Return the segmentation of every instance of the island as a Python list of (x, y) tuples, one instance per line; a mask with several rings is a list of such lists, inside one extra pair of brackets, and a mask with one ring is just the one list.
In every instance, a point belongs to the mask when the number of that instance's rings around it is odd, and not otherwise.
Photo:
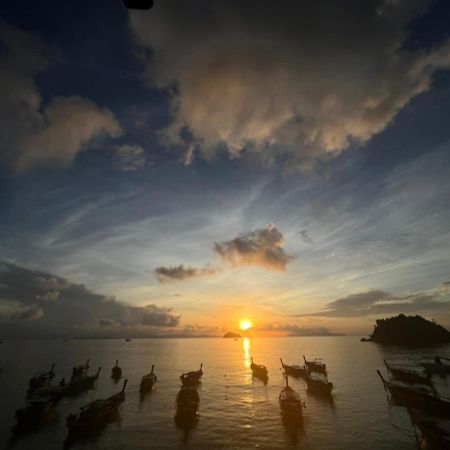
[(226, 338), (241, 338), (241, 335), (237, 333), (232, 332), (229, 332), (225, 333), (223, 337)]
[(413, 346), (426, 346), (450, 343), (450, 332), (442, 326), (433, 321), (429, 321), (418, 315), (414, 316), (407, 316), (401, 314), (394, 317), (376, 320), (376, 324), (372, 335), (368, 338), (362, 338), (361, 341), (365, 342), (370, 341), (385, 344)]

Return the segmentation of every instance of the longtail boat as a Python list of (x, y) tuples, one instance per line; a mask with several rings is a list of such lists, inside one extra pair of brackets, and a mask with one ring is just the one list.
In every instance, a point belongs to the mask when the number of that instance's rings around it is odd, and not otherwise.
[(122, 370), (120, 366), (118, 364), (118, 360), (116, 360), (115, 366), (112, 368), (111, 373), (111, 378), (113, 378), (115, 380), (119, 380), (122, 376)]
[(98, 399), (82, 407), (78, 416), (74, 414), (69, 415), (66, 419), (69, 434), (69, 438), (76, 438), (85, 435), (102, 428), (115, 419), (120, 406), (125, 399), (125, 390), (128, 380), (125, 379), (121, 391), (106, 399)]
[(154, 365), (152, 365), (151, 370), (151, 372), (143, 376), (141, 380), (140, 387), (140, 392), (143, 393), (151, 391), (154, 385), (157, 381), (157, 377), (155, 373), (154, 372)]
[(304, 363), (305, 361), (305, 366), (312, 372), (316, 372), (325, 374), (327, 373), (326, 368), (326, 364), (321, 361), (321, 360), (317, 358), (314, 360), (306, 360), (306, 358), (303, 354)]
[(427, 449), (446, 450), (450, 449), (450, 421), (448, 418), (442, 419), (421, 414), (420, 411), (408, 409), (413, 425), (419, 429)]
[(385, 380), (380, 371), (376, 370), (383, 383), (385, 390), (390, 393), (393, 399), (399, 404), (410, 409), (415, 409), (422, 412), (432, 413), (438, 415), (450, 416), (450, 401), (438, 396), (435, 390), (419, 386), (408, 386), (397, 382)]
[(412, 370), (410, 370), (391, 366), (386, 360), (383, 360), (389, 373), (391, 374), (394, 379), (401, 381), (405, 383), (414, 384), (423, 384), (430, 385), (432, 384), (431, 379), (431, 374), (429, 373), (424, 375)]
[(288, 376), (285, 376), (286, 384), (282, 389), (279, 395), (279, 402), (282, 413), (288, 416), (298, 416), (302, 415), (303, 409), (303, 405), (300, 398), (299, 394), (293, 389), (289, 385), (288, 380)]
[(284, 364), (283, 360), (280, 357), (280, 359), (283, 371), (284, 370), (285, 374), (294, 377), (304, 377), (308, 370), (305, 366), (294, 365), (290, 365)]
[(60, 399), (60, 397), (54, 397), (56, 398), (39, 401), (31, 401), (26, 407), (16, 410), (15, 415), (17, 424), (17, 428), (22, 430), (24, 429), (35, 428), (47, 423), (56, 418), (57, 414), (56, 409), (56, 405)]
[(330, 396), (333, 389), (333, 383), (325, 379), (312, 376), (311, 374), (306, 374), (304, 379), (306, 380), (308, 390), (313, 393), (320, 395), (326, 396)]
[(86, 363), (78, 366), (73, 367), (72, 372), (72, 380), (83, 377), (87, 372), (90, 366), (89, 367), (89, 363), (90, 359), (87, 359)]
[(268, 371), (265, 365), (255, 364), (253, 360), (253, 357), (251, 357), (251, 363), (250, 367), (254, 376), (261, 379), (266, 380), (268, 379)]
[(198, 384), (203, 374), (203, 369), (202, 371), (203, 363), (201, 363), (200, 368), (200, 369), (196, 371), (192, 371), (184, 373), (180, 376), (180, 379), (183, 385), (193, 385)]
[(55, 365), (53, 363), (49, 371), (41, 372), (34, 374), (34, 376), (29, 380), (29, 384), (28, 393), (30, 394), (34, 392), (35, 390), (43, 387), (47, 385), (48, 385), (51, 380), (55, 375), (54, 371)]
[(420, 364), (426, 371), (430, 373), (443, 374), (450, 374), (450, 364), (445, 364), (447, 363), (442, 362), (443, 359), (448, 360), (450, 359), (446, 358), (437, 356), (434, 358), (434, 362), (430, 363), (425, 362)]
[(86, 390), (93, 388), (100, 374), (102, 368), (99, 366), (97, 373), (93, 375), (86, 375), (71, 380), (69, 384), (65, 385), (64, 395), (68, 395), (77, 394)]

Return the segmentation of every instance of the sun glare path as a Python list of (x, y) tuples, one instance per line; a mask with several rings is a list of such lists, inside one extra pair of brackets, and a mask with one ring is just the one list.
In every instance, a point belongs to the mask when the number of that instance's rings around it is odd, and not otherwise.
[(239, 324), (240, 328), (242, 331), (246, 331), (250, 329), (252, 326), (253, 325), (251, 321), (247, 319), (242, 319)]

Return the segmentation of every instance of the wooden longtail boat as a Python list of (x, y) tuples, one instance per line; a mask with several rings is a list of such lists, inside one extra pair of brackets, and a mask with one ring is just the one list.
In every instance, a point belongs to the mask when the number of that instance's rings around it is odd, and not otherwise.
[(100, 367), (95, 375), (85, 375), (71, 380), (70, 383), (65, 386), (64, 395), (70, 395), (77, 394), (86, 390), (93, 388), (98, 378), (102, 368)]
[(306, 380), (308, 390), (316, 394), (330, 397), (333, 389), (333, 384), (327, 380), (322, 378), (318, 378), (314, 377), (310, 374), (305, 374), (305, 382)]
[(448, 358), (444, 358), (438, 356), (434, 358), (434, 362), (430, 363), (425, 362), (420, 364), (426, 371), (430, 373), (443, 374), (450, 374), (450, 364), (446, 364), (442, 362), (442, 359), (449, 360)]
[(427, 449), (446, 450), (450, 449), (450, 419), (441, 419), (421, 414), (420, 411), (408, 409), (413, 425), (420, 430)]
[(321, 361), (320, 359), (316, 359), (312, 361), (308, 361), (304, 355), (303, 354), (304, 363), (305, 361), (305, 366), (312, 372), (316, 372), (325, 374), (327, 373), (326, 368), (326, 364)]
[(102, 428), (115, 419), (120, 406), (125, 399), (125, 390), (128, 380), (125, 379), (122, 389), (119, 393), (117, 393), (106, 399), (99, 399), (92, 402), (81, 408), (79, 416), (72, 414), (67, 417), (66, 421), (70, 438), (74, 438), (85, 435)]
[(29, 381), (29, 385), (28, 392), (29, 394), (33, 392), (37, 389), (41, 388), (47, 385), (48, 385), (51, 380), (55, 375), (54, 370), (55, 366), (54, 362), (49, 371), (36, 373)]
[(200, 369), (196, 371), (192, 371), (184, 373), (180, 376), (180, 379), (183, 385), (193, 385), (198, 384), (203, 374), (203, 369), (202, 371), (203, 363), (201, 363), (200, 368)]
[(250, 367), (254, 376), (261, 379), (266, 380), (268, 379), (268, 371), (265, 365), (255, 364), (253, 360), (253, 357), (251, 357), (251, 363)]
[(385, 380), (380, 371), (376, 370), (381, 379), (385, 388), (385, 390), (389, 392), (394, 400), (399, 404), (410, 409), (415, 409), (421, 412), (433, 413), (437, 415), (450, 416), (450, 401), (438, 396), (435, 390), (419, 386), (409, 386), (396, 382)]
[(391, 374), (393, 378), (405, 383), (414, 384), (423, 384), (430, 385), (432, 384), (431, 379), (431, 374), (429, 373), (425, 375), (415, 372), (415, 371), (391, 366), (386, 360), (383, 360), (389, 373)]
[(115, 366), (112, 368), (111, 373), (111, 378), (113, 378), (115, 380), (119, 380), (122, 376), (122, 370), (118, 364), (118, 360), (116, 360)]
[(150, 373), (143, 376), (141, 380), (140, 387), (140, 392), (143, 393), (151, 391), (154, 385), (157, 381), (157, 377), (154, 373), (154, 365), (152, 365)]
[(72, 372), (72, 380), (82, 377), (86, 374), (90, 366), (89, 367), (89, 363), (90, 359), (87, 359), (86, 363), (78, 366), (73, 367)]
[(25, 429), (38, 427), (52, 420), (57, 417), (56, 406), (61, 397), (54, 397), (56, 398), (40, 401), (31, 401), (26, 407), (19, 409), (15, 412), (15, 416), (18, 429)]
[(286, 385), (281, 391), (279, 395), (279, 402), (282, 413), (289, 416), (298, 416), (302, 415), (303, 409), (303, 405), (300, 398), (299, 394), (293, 389), (289, 386), (288, 381), (288, 376), (285, 375)]
[(294, 365), (290, 365), (284, 364), (282, 359), (280, 357), (281, 364), (283, 369), (287, 376), (288, 375), (294, 377), (304, 377), (308, 370), (305, 366)]

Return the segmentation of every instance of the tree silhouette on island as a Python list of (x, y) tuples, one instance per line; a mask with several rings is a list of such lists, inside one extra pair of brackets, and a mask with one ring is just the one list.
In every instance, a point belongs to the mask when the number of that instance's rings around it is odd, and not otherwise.
[(407, 316), (401, 314), (397, 316), (385, 319), (377, 319), (372, 335), (368, 338), (362, 338), (361, 341), (369, 341), (388, 344), (411, 346), (421, 346), (445, 344), (450, 342), (450, 332), (440, 325), (432, 321), (427, 320), (418, 315), (414, 316)]

